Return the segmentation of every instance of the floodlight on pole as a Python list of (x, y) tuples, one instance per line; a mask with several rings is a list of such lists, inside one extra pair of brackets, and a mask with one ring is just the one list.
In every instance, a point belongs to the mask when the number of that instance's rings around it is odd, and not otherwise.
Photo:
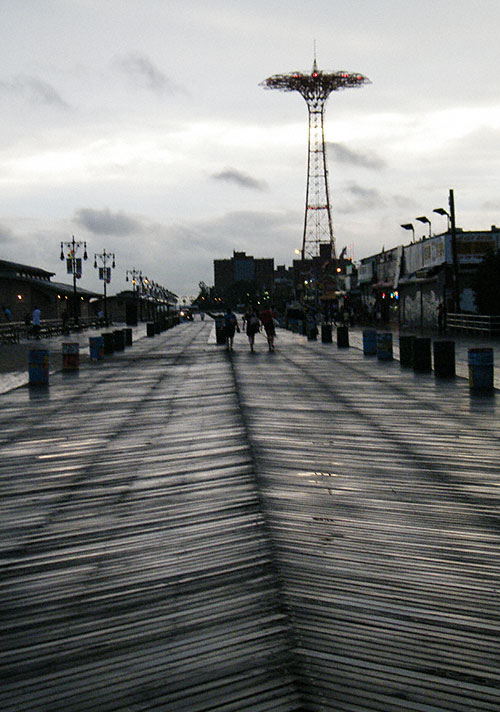
[(428, 224), (429, 226), (429, 239), (431, 236), (431, 221), (425, 216), (419, 216), (421, 217), (417, 217), (416, 220), (425, 224)]
[(413, 238), (412, 240), (414, 243), (415, 239), (415, 234), (414, 227), (412, 223), (408, 223), (406, 224), (401, 224), (401, 227), (406, 230), (411, 230), (413, 235)]
[(433, 209), (433, 212), (443, 216), (447, 216), (448, 225), (448, 229), (450, 229), (450, 224), (451, 220), (450, 215), (448, 211), (442, 208), (436, 208), (438, 209)]

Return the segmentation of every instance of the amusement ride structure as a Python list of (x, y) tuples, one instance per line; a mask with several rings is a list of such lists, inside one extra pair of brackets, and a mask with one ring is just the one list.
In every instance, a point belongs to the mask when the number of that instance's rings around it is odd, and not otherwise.
[(319, 258), (334, 262), (336, 257), (335, 243), (328, 183), (328, 174), (324, 135), (324, 112), (327, 99), (332, 92), (342, 89), (361, 86), (371, 82), (361, 74), (342, 71), (332, 72), (323, 72), (318, 69), (315, 57), (311, 74), (296, 72), (274, 75), (263, 81), (260, 85), (266, 89), (274, 89), (289, 92), (295, 91), (300, 93), (305, 100), (308, 108), (309, 118), (308, 159), (306, 197), (304, 225), (301, 255), (303, 263), (308, 258)]

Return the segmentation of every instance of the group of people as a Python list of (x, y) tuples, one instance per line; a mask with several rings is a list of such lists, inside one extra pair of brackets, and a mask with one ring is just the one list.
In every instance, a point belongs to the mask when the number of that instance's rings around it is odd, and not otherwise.
[[(255, 336), (263, 326), (266, 335), (269, 351), (274, 351), (275, 329), (275, 322), (276, 316), (271, 306), (266, 306), (259, 314), (255, 308), (251, 307), (247, 310), (243, 317), (242, 327), (247, 335), (251, 352), (254, 352)], [(224, 332), (227, 350), (232, 351), (235, 332), (241, 332), (236, 315), (229, 306), (224, 315)]]

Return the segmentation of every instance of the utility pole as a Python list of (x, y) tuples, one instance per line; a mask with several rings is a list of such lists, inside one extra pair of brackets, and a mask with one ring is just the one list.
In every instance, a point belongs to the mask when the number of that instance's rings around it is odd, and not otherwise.
[(454, 309), (457, 314), (461, 312), (460, 303), (459, 271), (459, 269), (457, 250), (456, 231), (455, 212), (454, 193), (453, 189), (450, 189), (449, 194), (450, 224), (453, 271), (453, 293)]

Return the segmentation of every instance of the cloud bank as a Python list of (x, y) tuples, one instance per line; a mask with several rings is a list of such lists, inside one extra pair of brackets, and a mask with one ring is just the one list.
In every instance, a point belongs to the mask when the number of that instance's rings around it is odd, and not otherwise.
[(265, 181), (258, 180), (234, 168), (228, 168), (218, 173), (212, 174), (211, 178), (215, 180), (229, 182), (246, 189), (262, 191), (266, 191), (268, 187)]

